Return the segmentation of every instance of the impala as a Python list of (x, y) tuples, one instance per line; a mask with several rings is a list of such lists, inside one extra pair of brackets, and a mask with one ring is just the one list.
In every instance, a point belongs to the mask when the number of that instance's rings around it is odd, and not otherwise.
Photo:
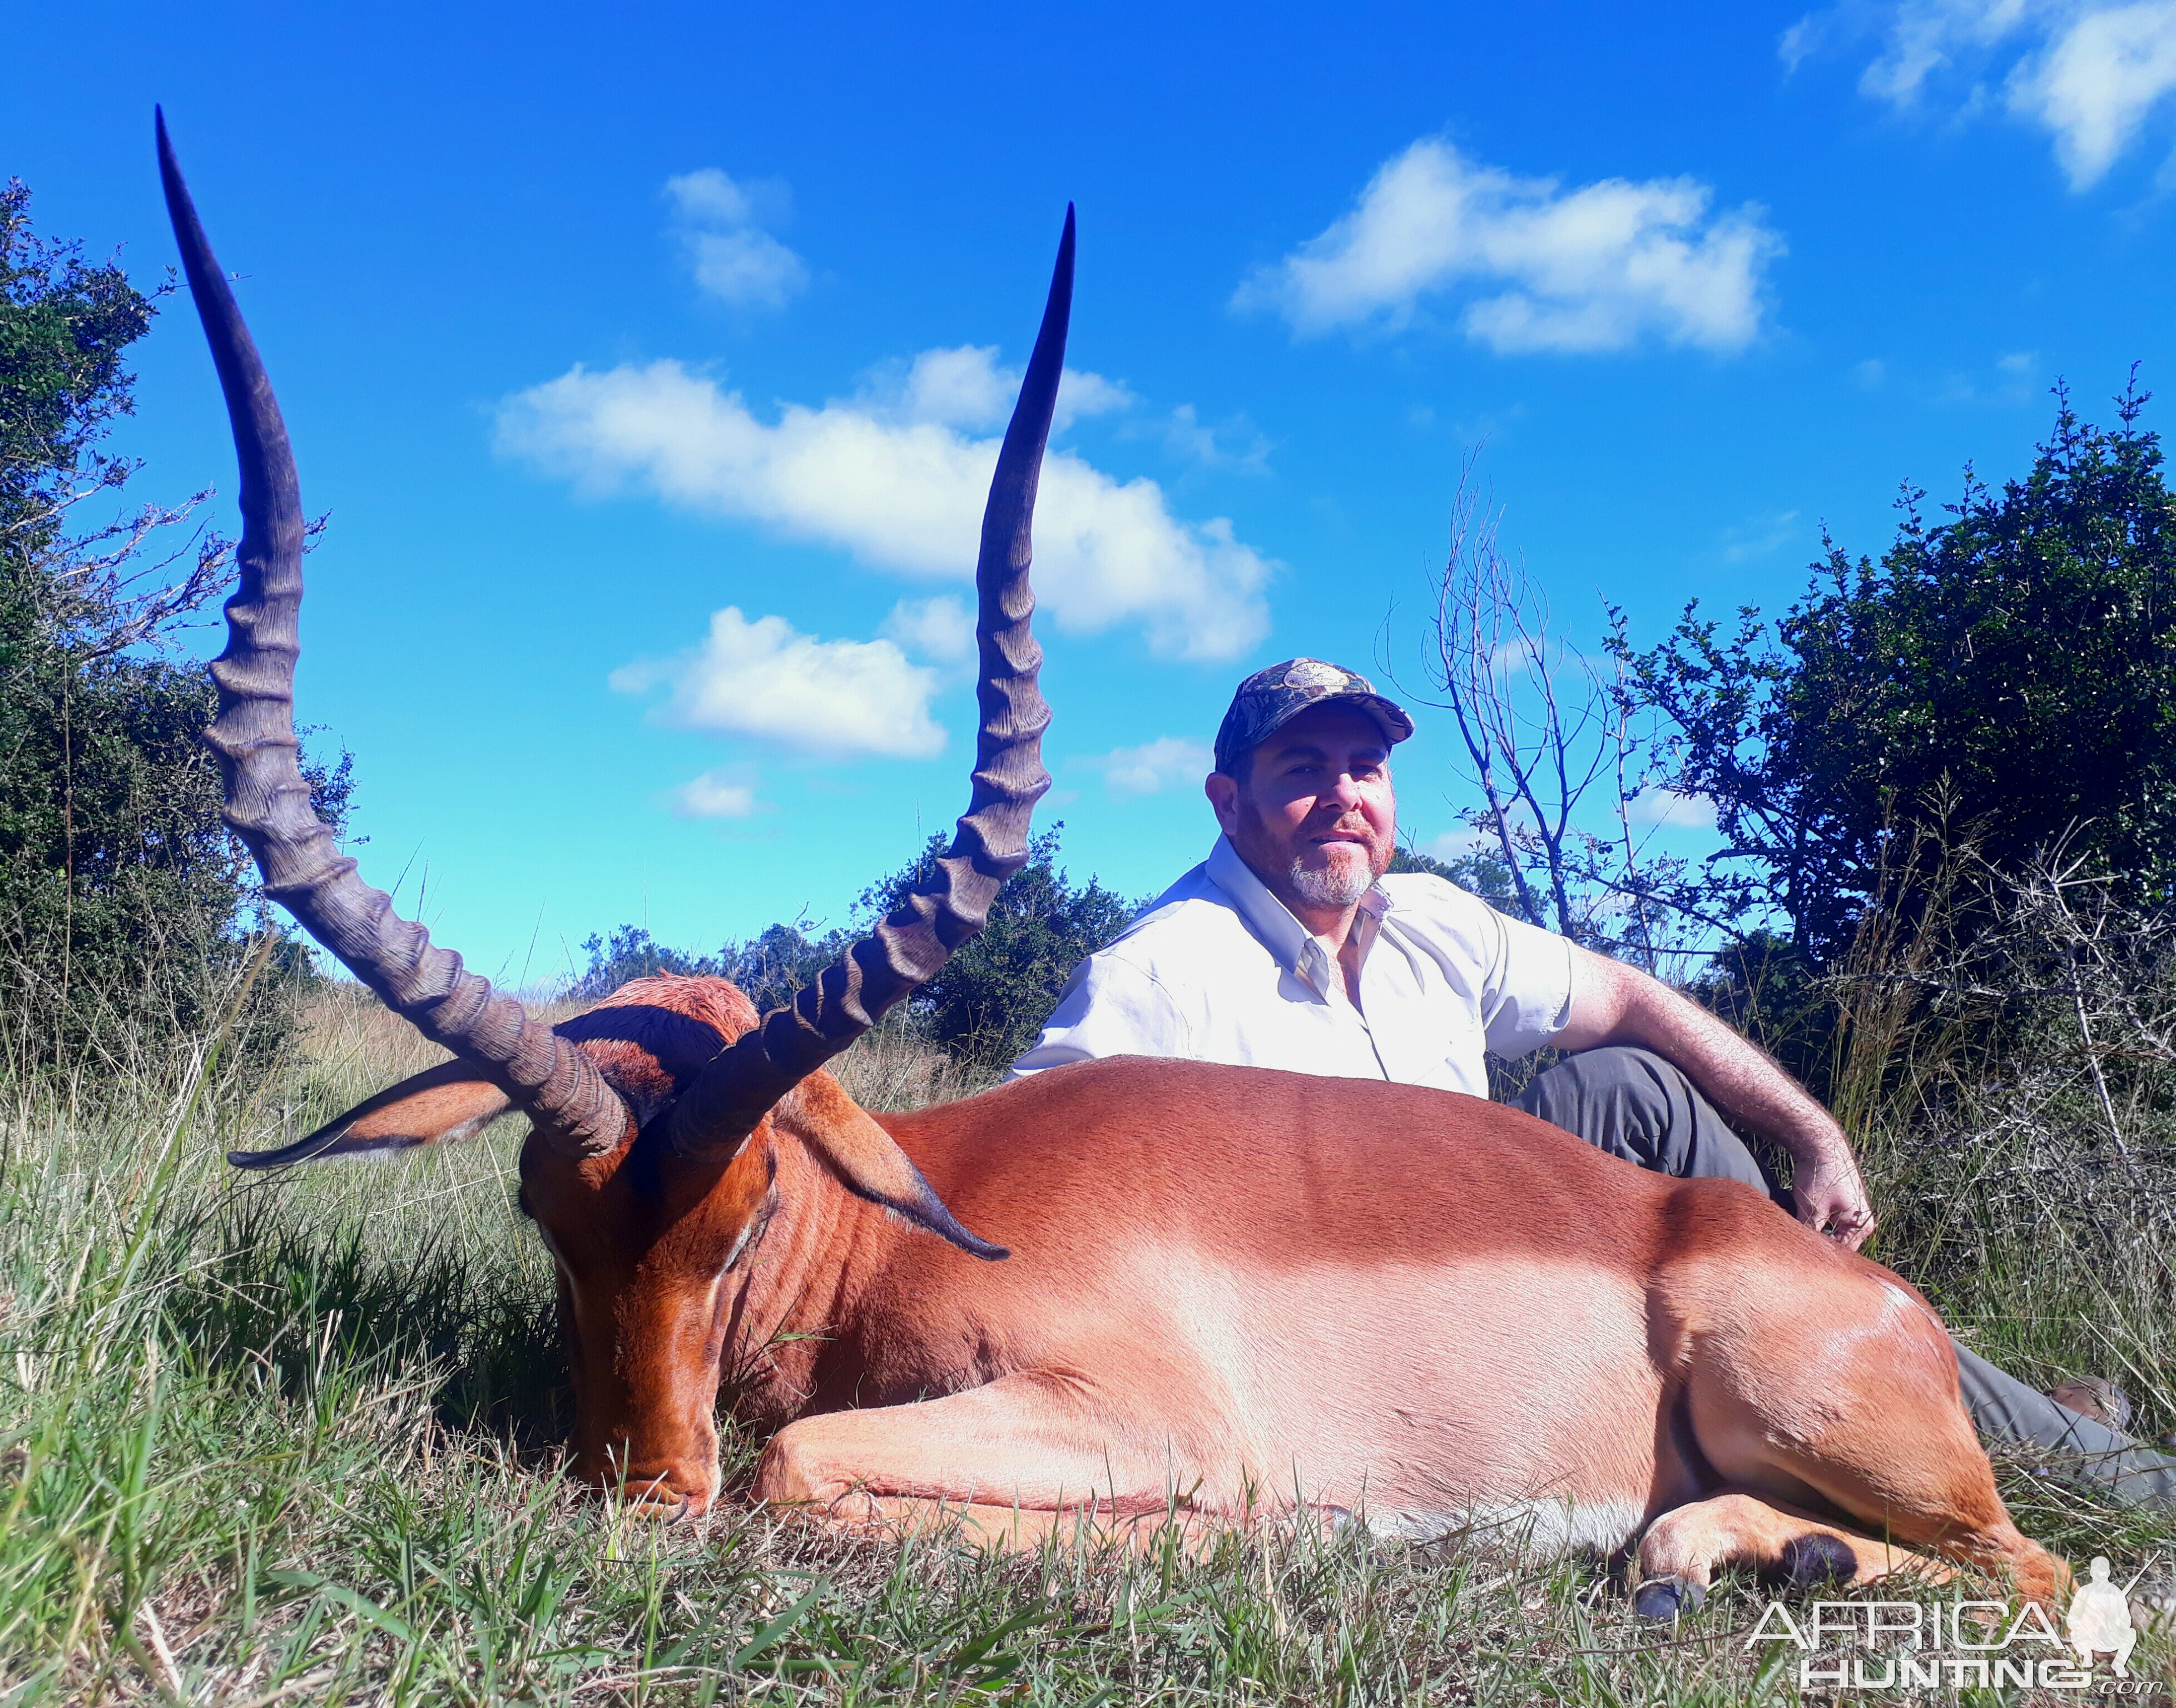
[(381, 998), (455, 1058), (381, 1093), (295, 1145), (231, 1159), (250, 1168), (453, 1140), (517, 1109), (532, 1123), (520, 1155), (520, 1202), (551, 1248), (578, 1403), (578, 1470), (667, 1517), (702, 1513), (719, 1494), (716, 1395), (729, 1369), (741, 1415), (771, 1434), (752, 1493), (847, 1528), (955, 1519), (1000, 1542), (1029, 1541), (1062, 1523), (1131, 1532), (1170, 1520), (1195, 1530), (1314, 1506), (1411, 1537), (1499, 1518), (1562, 1542), (1637, 1548), (1641, 1611), (1667, 1615), (1734, 1561), (1799, 1578), (1867, 1578), (1934, 1554), (2007, 1575), (2026, 1595), (2054, 1596), (2068, 1569), (2011, 1524), (1965, 1410), (1944, 1329), (1918, 1292), (1885, 1270), (1822, 1239), (1744, 1185), (1646, 1174), (1520, 1112), (1445, 1091), (1144, 1058), (1085, 1063), (914, 1113), (872, 1115), (823, 1069), (981, 927), (1000, 884), (1024, 862), (1031, 808), (1047, 786), (1029, 578), (1031, 515), (1064, 359), (1075, 242), (1069, 209), (1043, 318), (990, 490), (977, 563), (980, 730), (971, 803), (935, 878), (793, 1000), (766, 1016), (719, 978), (638, 979), (578, 1017), (547, 1026), (396, 914), (314, 815), (298, 765), (292, 704), (303, 530), (296, 472), (275, 396), (177, 168), (161, 119), (160, 166), (177, 239), (231, 416), (245, 525), (209, 741), (221, 760), (227, 821), (253, 851), (269, 894)]

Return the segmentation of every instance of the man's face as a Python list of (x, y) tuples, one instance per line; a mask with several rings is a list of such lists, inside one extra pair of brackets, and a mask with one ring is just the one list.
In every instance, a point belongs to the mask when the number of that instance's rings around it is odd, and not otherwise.
[(1386, 739), (1374, 719), (1349, 704), (1333, 703), (1312, 708), (1291, 720), (1256, 748), (1246, 781), (1212, 773), (1205, 787), (1221, 827), (1249, 868), (1296, 912), (1340, 911), (1354, 905), (1388, 867), (1395, 845), (1395, 808)]

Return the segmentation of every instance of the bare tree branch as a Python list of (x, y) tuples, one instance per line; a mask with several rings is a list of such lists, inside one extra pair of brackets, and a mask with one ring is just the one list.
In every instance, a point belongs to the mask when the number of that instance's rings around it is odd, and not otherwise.
[[(1608, 767), (1611, 753), (1596, 737), (1606, 726), (1609, 709), (1599, 675), (1588, 660), (1553, 633), (1547, 599), (1499, 545), (1499, 515), (1485, 506), (1474, 488), (1476, 452), (1465, 466), (1452, 508), (1450, 549), (1433, 581), (1433, 618), (1423, 666), (1436, 696), (1414, 696), (1452, 714), (1484, 803), (1472, 819), (1493, 834), (1526, 918), (1574, 937), (1593, 934), (1591, 911), (1575, 893), (1574, 817), (1580, 802)], [(1536, 877), (1547, 883), (1547, 900), (1536, 893)]]

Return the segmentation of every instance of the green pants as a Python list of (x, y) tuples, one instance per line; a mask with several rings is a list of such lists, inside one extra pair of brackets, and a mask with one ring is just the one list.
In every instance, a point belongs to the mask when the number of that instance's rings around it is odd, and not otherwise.
[[(1679, 1178), (1728, 1178), (1753, 1185), (1789, 1209), (1789, 1193), (1777, 1187), (1744, 1143), (1678, 1069), (1649, 1051), (1613, 1046), (1573, 1055), (1542, 1073), (1512, 1104), (1639, 1167)], [(2122, 1433), (2066, 1409), (1955, 1342), (1963, 1399), (1982, 1436), (2046, 1450), (2045, 1466), (2131, 1502), (2176, 1504), (2176, 1460), (2141, 1446)]]

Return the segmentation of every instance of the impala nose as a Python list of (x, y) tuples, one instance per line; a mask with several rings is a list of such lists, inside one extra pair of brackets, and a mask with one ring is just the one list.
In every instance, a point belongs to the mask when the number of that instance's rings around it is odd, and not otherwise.
[(712, 1497), (708, 1488), (670, 1471), (639, 1471), (631, 1469), (623, 1486), (624, 1509), (628, 1515), (671, 1525), (705, 1515)]

